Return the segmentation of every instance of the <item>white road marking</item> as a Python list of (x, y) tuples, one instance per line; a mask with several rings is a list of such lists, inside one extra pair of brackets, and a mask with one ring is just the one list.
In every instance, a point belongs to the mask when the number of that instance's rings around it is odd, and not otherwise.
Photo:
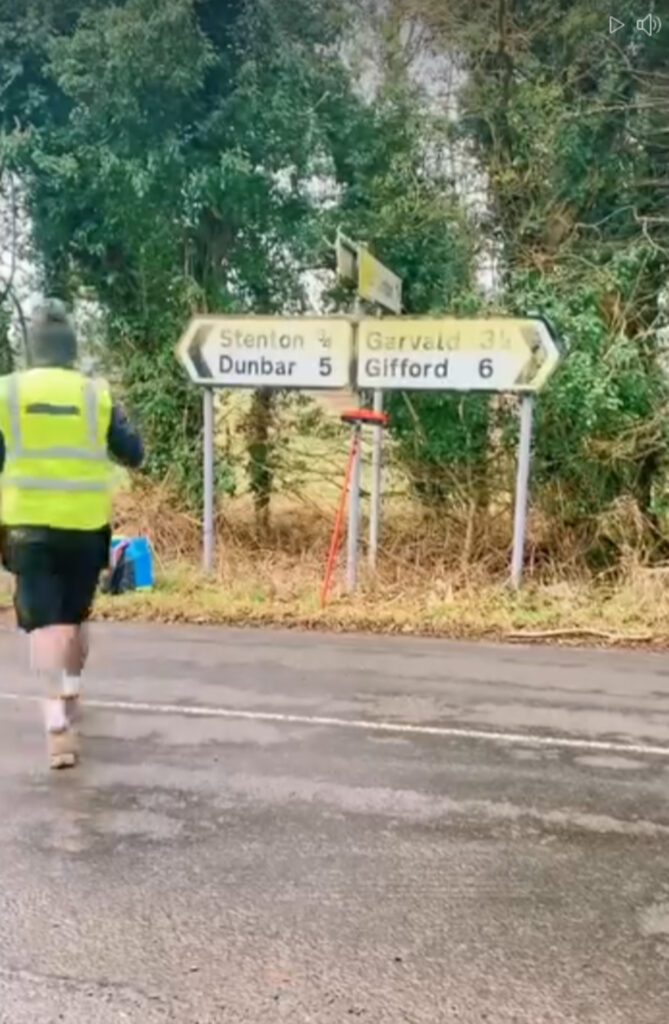
[[(669, 757), (669, 746), (538, 734), (474, 729), (464, 727), (434, 726), (378, 720), (353, 719), (325, 716), (315, 716), (276, 712), (252, 711), (214, 706), (89, 699), (85, 706), (100, 710), (162, 715), (254, 721), (266, 723), (336, 728), (382, 733), (437, 737), (447, 739), (461, 739), (515, 745), (616, 753), (624, 755)], [(16, 693), (0, 692), (0, 699), (9, 702), (39, 702), (42, 698)]]

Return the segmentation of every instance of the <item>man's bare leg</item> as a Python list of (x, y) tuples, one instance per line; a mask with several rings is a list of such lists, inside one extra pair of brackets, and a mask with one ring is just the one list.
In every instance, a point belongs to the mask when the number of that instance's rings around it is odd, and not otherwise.
[(86, 624), (58, 628), (69, 630), (65, 641), (64, 662), (64, 671), (75, 678), (80, 678), (88, 658), (89, 648), (88, 628)]
[(89, 640), (88, 627), (86, 623), (73, 627), (73, 632), (68, 641), (65, 653), (65, 663), (62, 678), (62, 694), (64, 699), (67, 718), (71, 723), (78, 721), (80, 714), (81, 678), (89, 653)]
[(81, 649), (77, 635), (78, 626), (58, 625), (35, 630), (31, 635), (31, 660), (33, 669), (41, 679), (46, 693), (44, 709), (51, 768), (63, 768), (75, 766), (78, 758), (78, 745), (76, 735), (68, 718), (62, 687), (63, 678), (68, 665), (78, 656), (81, 671)]

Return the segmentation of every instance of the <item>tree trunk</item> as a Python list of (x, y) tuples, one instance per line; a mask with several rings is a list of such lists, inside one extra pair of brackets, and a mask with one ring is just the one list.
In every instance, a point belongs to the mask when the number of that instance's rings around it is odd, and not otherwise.
[(14, 369), (14, 356), (10, 342), (9, 335), (9, 319), (4, 310), (0, 309), (0, 376), (12, 373)]
[(273, 392), (265, 387), (254, 392), (247, 423), (247, 448), (249, 457), (248, 470), (251, 490), (253, 495), (256, 526), (258, 532), (266, 533), (269, 527), (270, 515), (270, 503), (273, 484), (272, 445), (270, 436), (274, 410)]

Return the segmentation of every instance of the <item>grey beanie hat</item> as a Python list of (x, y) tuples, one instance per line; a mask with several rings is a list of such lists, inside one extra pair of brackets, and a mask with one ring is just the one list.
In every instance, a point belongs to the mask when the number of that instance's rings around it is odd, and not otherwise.
[(27, 346), (28, 363), (32, 367), (58, 367), (69, 368), (75, 364), (77, 357), (77, 345), (75, 332), (70, 322), (65, 305), (61, 300), (49, 298), (35, 308), (32, 315), (28, 333)]

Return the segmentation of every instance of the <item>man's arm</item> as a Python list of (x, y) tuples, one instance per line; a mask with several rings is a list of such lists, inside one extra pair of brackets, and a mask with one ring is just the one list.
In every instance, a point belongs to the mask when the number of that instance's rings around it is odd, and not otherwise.
[(4, 437), (0, 431), (0, 475), (3, 472), (4, 468), (6, 453), (5, 448)]
[(139, 434), (134, 430), (120, 406), (113, 405), (112, 414), (107, 439), (109, 454), (120, 463), (130, 469), (136, 469), (141, 465), (144, 456), (143, 445)]

